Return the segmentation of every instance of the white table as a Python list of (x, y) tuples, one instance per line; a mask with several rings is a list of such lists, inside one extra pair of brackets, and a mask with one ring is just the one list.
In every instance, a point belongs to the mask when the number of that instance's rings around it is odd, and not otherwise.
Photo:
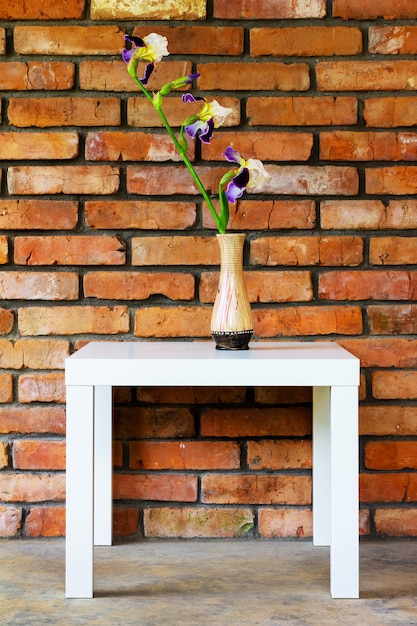
[(248, 351), (218, 351), (211, 341), (182, 342), (92, 342), (65, 360), (67, 393), (67, 423), (66, 594), (68, 598), (93, 598), (93, 546), (112, 544), (112, 386), (313, 386), (313, 545), (330, 545), (330, 591), (333, 598), (359, 598), (358, 465), (358, 406), (359, 360), (334, 342), (252, 342)]

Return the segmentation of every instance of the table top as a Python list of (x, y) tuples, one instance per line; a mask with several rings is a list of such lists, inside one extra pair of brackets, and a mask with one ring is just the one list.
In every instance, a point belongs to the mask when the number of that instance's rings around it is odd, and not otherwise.
[(65, 366), (66, 385), (156, 386), (306, 386), (359, 385), (359, 359), (334, 342), (262, 342), (251, 342), (249, 350), (228, 351), (216, 350), (213, 341), (113, 341), (103, 342), (91, 342), (66, 359)]

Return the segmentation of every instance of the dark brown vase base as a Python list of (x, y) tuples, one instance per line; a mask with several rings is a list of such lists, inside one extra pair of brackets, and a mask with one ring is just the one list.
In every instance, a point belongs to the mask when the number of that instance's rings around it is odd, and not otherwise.
[(249, 342), (253, 334), (253, 330), (244, 330), (246, 331), (220, 332), (212, 331), (211, 334), (216, 344), (216, 349), (221, 350), (249, 350)]

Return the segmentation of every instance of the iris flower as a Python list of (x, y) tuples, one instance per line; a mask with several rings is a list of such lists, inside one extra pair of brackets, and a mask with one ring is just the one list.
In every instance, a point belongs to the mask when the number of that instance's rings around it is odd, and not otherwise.
[[(270, 178), (263, 165), (260, 160), (251, 158), (247, 160), (241, 157), (239, 152), (228, 146), (223, 154), (227, 161), (240, 165), (227, 187), (225, 194), (229, 202), (235, 205), (237, 198), (241, 197), (247, 188), (261, 188)], [(229, 179), (230, 175), (226, 177)]]
[(209, 103), (203, 98), (187, 93), (182, 96), (183, 103), (192, 102), (203, 101), (204, 103), (199, 113), (187, 119), (184, 123), (185, 132), (192, 138), (198, 137), (202, 143), (210, 143), (214, 128), (222, 126), (226, 118), (233, 110), (222, 106), (215, 100)]
[(155, 63), (160, 62), (163, 56), (168, 56), (167, 43), (167, 38), (155, 33), (151, 33), (142, 39), (138, 37), (132, 36), (125, 34), (123, 38), (131, 44), (131, 49), (122, 49), (122, 57), (128, 66), (128, 70), (131, 75), (136, 76), (136, 72), (139, 61), (143, 61), (148, 62), (145, 68), (145, 72), (140, 81), (145, 86), (148, 82), (149, 78), (153, 71)]

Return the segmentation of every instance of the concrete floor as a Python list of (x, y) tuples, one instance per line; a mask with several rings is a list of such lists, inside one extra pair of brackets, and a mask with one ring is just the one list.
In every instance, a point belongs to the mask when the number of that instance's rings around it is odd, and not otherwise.
[(0, 625), (29, 625), (171, 626), (318, 625), (381, 626), (387, 624), (406, 626), (417, 625), (417, 542), (399, 541), (362, 542), (360, 551), (361, 600), (331, 600), (329, 592), (329, 548), (314, 548), (310, 542), (262, 541), (148, 541), (141, 543), (128, 543), (95, 548), (95, 598), (91, 600), (66, 600), (64, 596), (64, 540), (13, 541), (3, 540), (0, 544)]

